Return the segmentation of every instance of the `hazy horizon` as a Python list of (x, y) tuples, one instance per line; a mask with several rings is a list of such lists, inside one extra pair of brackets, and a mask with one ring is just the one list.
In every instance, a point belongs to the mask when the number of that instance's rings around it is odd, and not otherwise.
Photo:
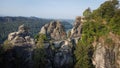
[(99, 4), (101, 4), (106, 0), (0, 0), (0, 16), (21, 16), (30, 17), (32, 16), (42, 18), (58, 19), (75, 19), (76, 16), (82, 16), (83, 11), (89, 7), (93, 10), (97, 8), (99, 8), (97, 7), (101, 5)]

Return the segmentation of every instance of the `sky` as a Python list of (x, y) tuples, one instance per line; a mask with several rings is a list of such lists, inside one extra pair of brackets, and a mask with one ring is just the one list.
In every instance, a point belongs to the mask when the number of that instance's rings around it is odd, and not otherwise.
[(22, 16), (29, 17), (33, 16), (41, 18), (45, 18), (60, 19), (75, 19), (76, 16), (82, 16), (83, 11), (89, 7), (93, 10), (99, 7), (101, 3), (102, 5), (102, 3), (106, 1), (104, 0), (0, 0), (0, 16)]

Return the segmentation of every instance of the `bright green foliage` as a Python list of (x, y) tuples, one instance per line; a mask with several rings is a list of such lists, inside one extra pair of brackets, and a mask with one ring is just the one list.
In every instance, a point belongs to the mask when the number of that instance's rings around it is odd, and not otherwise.
[(80, 40), (76, 47), (76, 49), (74, 53), (76, 58), (75, 68), (94, 68), (91, 61), (93, 51), (91, 50), (93, 50), (91, 46), (90, 45), (86, 45), (86, 43), (85, 43), (81, 40)]
[(35, 36), (37, 40), (36, 49), (35, 48), (33, 57), (34, 63), (34, 68), (45, 68), (45, 64), (46, 60), (45, 57), (46, 59), (46, 55), (44, 47), (44, 41), (48, 40), (47, 39), (46, 35), (42, 34)]
[(86, 19), (90, 19), (91, 17), (91, 13), (92, 13), (90, 8), (86, 9), (83, 13), (83, 17), (84, 15)]
[[(98, 41), (99, 37), (104, 36), (106, 36), (110, 33), (108, 32), (112, 32), (116, 34), (120, 35), (120, 9), (117, 8), (118, 2), (117, 0), (114, 0), (110, 1), (106, 1), (105, 3), (101, 4), (101, 5), (98, 9), (94, 10), (91, 14), (93, 15), (89, 15), (90, 11), (89, 9), (86, 9), (83, 14), (83, 15), (87, 17), (88, 16), (90, 16), (90, 19), (86, 19), (87, 21), (88, 22), (84, 22), (82, 26), (82, 33), (81, 40), (79, 40), (78, 45), (77, 43), (76, 49), (74, 53), (76, 58), (76, 61), (75, 68), (94, 68), (91, 61), (93, 50), (92, 44), (94, 41)], [(111, 39), (106, 39), (106, 44), (111, 42), (112, 43)]]
[(97, 38), (103, 35), (109, 34), (108, 33), (109, 31), (107, 27), (106, 26), (106, 25), (100, 23), (94, 22), (85, 22), (83, 25), (82, 34), (83, 34), (82, 38), (83, 40), (89, 42), (87, 43), (92, 43), (93, 42), (95, 37)]
[(40, 35), (36, 35), (35, 38), (37, 41), (37, 45), (43, 45), (44, 41), (48, 41), (47, 36), (44, 34), (38, 34)]
[(97, 20), (101, 17), (101, 18), (107, 20), (105, 21), (110, 21), (110, 19), (114, 16), (115, 12), (116, 8), (117, 10), (118, 1), (117, 0), (113, 0), (111, 1), (107, 1), (100, 5), (100, 7), (98, 9), (94, 10), (92, 16), (93, 14), (94, 19), (98, 19)]
[(93, 68), (92, 62), (91, 61), (93, 50), (93, 49), (92, 45), (91, 45), (93, 41), (98, 39), (100, 36), (107, 35), (109, 32), (108, 28), (103, 24), (94, 22), (88, 22), (90, 21), (86, 22), (83, 24), (82, 33), (81, 41), (80, 39), (79, 42), (77, 46), (76, 45), (76, 49), (74, 53), (76, 58), (76, 61), (75, 68)]
[(111, 20), (110, 23), (108, 23), (109, 26), (111, 31), (116, 34), (120, 35), (120, 9), (119, 9), (117, 10), (116, 11), (114, 16)]

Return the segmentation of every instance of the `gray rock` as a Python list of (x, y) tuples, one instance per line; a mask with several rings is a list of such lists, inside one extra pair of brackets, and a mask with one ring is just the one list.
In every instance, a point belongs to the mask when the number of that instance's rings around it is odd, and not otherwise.
[(45, 24), (41, 29), (40, 33), (44, 34), (49, 38), (53, 39), (54, 40), (61, 40), (66, 38), (66, 36), (67, 36), (64, 28), (59, 21), (53, 21), (48, 24)]
[(54, 42), (53, 43), (55, 48), (57, 49), (61, 47), (64, 43), (64, 41), (56, 41)]
[(70, 54), (62, 52), (59, 52), (55, 54), (54, 61), (55, 68), (72, 68), (73, 66), (73, 58)]
[(95, 66), (95, 68), (120, 68), (120, 54), (118, 53), (120, 53), (119, 49), (120, 49), (119, 45), (114, 45), (114, 47), (110, 48), (111, 47), (106, 47), (104, 44), (98, 43), (96, 47), (95, 52), (94, 52), (92, 61)]
[(10, 33), (8, 36), (8, 40), (10, 40), (10, 41), (14, 39), (16, 36), (16, 32), (12, 32), (14, 33)]
[(70, 33), (71, 37), (70, 35), (71, 38), (80, 37), (81, 35), (82, 23), (84, 22), (81, 21), (81, 17), (76, 17), (76, 18), (73, 28), (71, 30), (71, 35)]
[(44, 43), (44, 48), (48, 49), (50, 46), (50, 44), (48, 43)]
[(46, 34), (46, 32), (47, 32), (45, 27), (43, 26), (41, 29), (40, 33), (42, 34)]
[(14, 45), (28, 44), (36, 45), (35, 44), (35, 43), (34, 39), (30, 37), (29, 32), (29, 28), (27, 26), (23, 25), (22, 24), (19, 28), (18, 32), (14, 32), (9, 34), (8, 37), (8, 39), (10, 42), (11, 43)]
[[(15, 32), (11, 33), (8, 35), (8, 39), (9, 43), (11, 43), (13, 44), (9, 46), (12, 46), (12, 49), (10, 50), (10, 54), (5, 54), (8, 56), (10, 56), (14, 59), (11, 61), (8, 60), (8, 63), (11, 63), (9, 67), (9, 65), (8, 64), (9, 68), (14, 68), (14, 66), (17, 66), (13, 64), (17, 64), (19, 68), (32, 68), (33, 64), (32, 58), (33, 52), (34, 47), (35, 49), (35, 43), (34, 39), (30, 37), (29, 32), (29, 28), (24, 25), (21, 25), (19, 28), (18, 32)], [(12, 63), (10, 62), (14, 62)]]

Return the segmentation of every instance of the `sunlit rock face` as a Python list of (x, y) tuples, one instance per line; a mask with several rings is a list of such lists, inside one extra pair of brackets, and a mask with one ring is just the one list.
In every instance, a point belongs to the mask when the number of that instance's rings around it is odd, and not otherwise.
[(104, 38), (100, 38), (98, 42), (96, 42), (95, 46), (95, 50), (93, 56), (93, 61), (92, 59), (94, 66), (95, 64), (95, 68), (120, 68), (120, 37), (110, 32), (109, 36), (108, 34), (108, 38), (106, 41)]
[[(52, 67), (55, 68), (73, 68), (75, 60), (74, 55), (73, 53), (75, 49), (76, 43), (77, 42), (79, 38), (71, 38), (73, 39), (69, 38), (66, 38), (66, 34), (64, 28), (64, 26), (59, 23), (61, 22), (57, 21), (53, 21), (48, 24), (45, 24), (41, 29), (40, 33), (43, 34), (44, 34), (48, 37), (46, 38), (50, 38), (55, 41), (52, 42), (52, 45), (51, 45), (48, 43), (44, 43), (45, 48), (47, 55), (48, 58), (46, 59), (50, 62), (47, 64), (46, 65), (49, 65), (49, 67), (47, 66), (47, 68)], [(54, 49), (53, 51), (50, 47), (52, 46)], [(52, 64), (54, 65), (51, 65)]]
[[(29, 28), (27, 26), (23, 25), (19, 26), (19, 27), (17, 32), (10, 33), (8, 36), (8, 40), (10, 44), (11, 42), (12, 49), (8, 52), (10, 53), (7, 53), (5, 58), (8, 59), (8, 62), (6, 63), (10, 63), (8, 66), (8, 68), (13, 68), (17, 65), (14, 64), (17, 64), (19, 66), (17, 67), (24, 68), (32, 68), (33, 66), (32, 56), (33, 54), (33, 50), (35, 46), (35, 44), (34, 39), (30, 37), (29, 30)], [(13, 58), (10, 60), (7, 58), (9, 58)]]
[(41, 29), (40, 32), (42, 34), (44, 34), (51, 39), (56, 40), (61, 40), (66, 38), (66, 33), (64, 27), (60, 22), (61, 21), (53, 21), (49, 23), (44, 25)]
[(14, 45), (19, 45), (26, 44), (35, 45), (34, 39), (30, 37), (29, 30), (30, 29), (26, 26), (24, 25), (20, 25), (22, 26), (19, 26), (19, 28), (17, 32), (10, 33), (8, 36), (8, 39), (10, 42), (11, 43)]
[(71, 35), (69, 36), (73, 38), (76, 37), (80, 37), (81, 35), (82, 24), (83, 22), (82, 23), (82, 19), (79, 15), (78, 18), (77, 16), (73, 27), (71, 30)]

